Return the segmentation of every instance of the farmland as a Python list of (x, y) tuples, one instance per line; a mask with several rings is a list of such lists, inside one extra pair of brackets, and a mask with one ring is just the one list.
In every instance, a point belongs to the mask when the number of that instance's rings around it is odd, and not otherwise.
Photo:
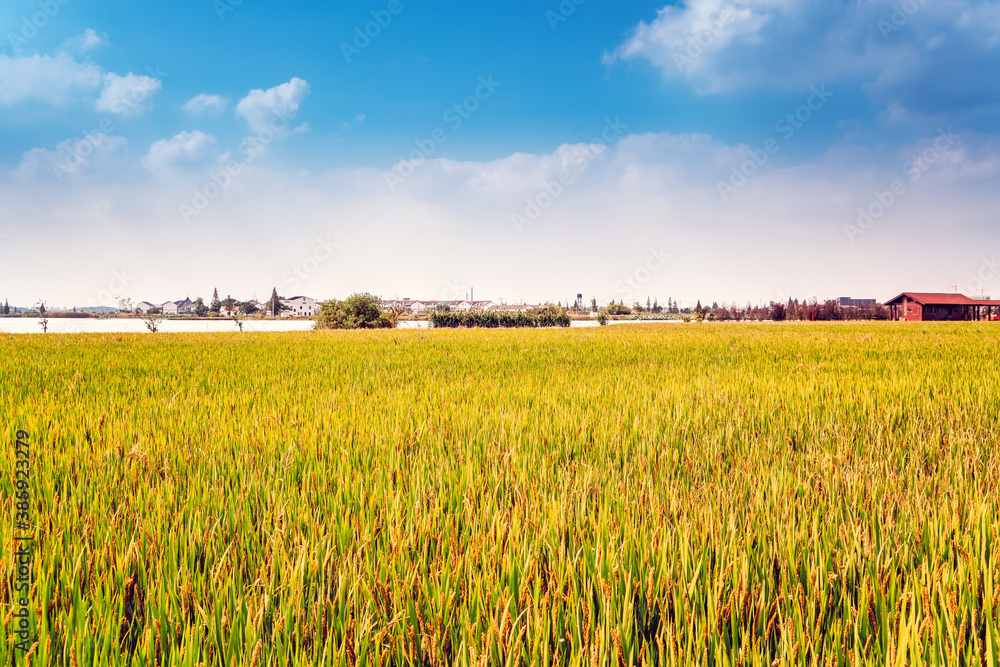
[[(29, 433), (32, 450), (31, 510), (36, 528), (31, 659), (35, 665), (688, 665), (877, 665), (1000, 664), (998, 628), (1000, 381), (996, 367), (1000, 328), (989, 324), (843, 324), (761, 325), (692, 324), (549, 330), (351, 331), (234, 334), (0, 336), (0, 420), (11, 455), (3, 458), (2, 495), (6, 517), (14, 517), (14, 440), (19, 428)], [(14, 602), (12, 560), (6, 557), (0, 589), (8, 640), (0, 649), (0, 662), (10, 664)], [(0, 524), (5, 554), (15, 551), (13, 520)]]

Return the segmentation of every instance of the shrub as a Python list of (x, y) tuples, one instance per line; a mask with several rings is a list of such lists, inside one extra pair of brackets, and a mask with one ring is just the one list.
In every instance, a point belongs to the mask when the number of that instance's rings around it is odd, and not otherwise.
[(605, 310), (607, 314), (612, 316), (619, 315), (627, 315), (631, 314), (631, 309), (623, 304), (617, 304), (613, 302), (607, 306)]
[(361, 329), (392, 328), (393, 324), (389, 314), (382, 311), (380, 298), (367, 293), (357, 293), (342, 301), (334, 299), (322, 303), (316, 319), (315, 329)]
[(473, 311), (457, 312), (434, 312), (429, 319), (434, 328), (529, 328), (552, 327), (569, 327), (571, 319), (563, 310), (552, 307), (545, 307), (522, 312)]

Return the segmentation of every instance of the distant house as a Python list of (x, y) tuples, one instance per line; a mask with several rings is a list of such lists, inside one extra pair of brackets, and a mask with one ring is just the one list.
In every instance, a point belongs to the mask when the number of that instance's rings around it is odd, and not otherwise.
[(425, 312), (429, 310), (433, 310), (442, 302), (436, 301), (414, 301), (411, 310), (415, 313), (420, 313)]
[(174, 301), (169, 301), (161, 304), (161, 312), (165, 315), (177, 315), (179, 311), (178, 307), (178, 303)]
[(876, 299), (872, 298), (870, 299), (866, 298), (858, 299), (850, 297), (839, 297), (839, 305), (842, 307), (874, 307), (877, 303)]
[(391, 310), (399, 309), (405, 311), (409, 311), (411, 308), (414, 301), (405, 297), (404, 299), (394, 299), (382, 300), (381, 304), (384, 309)]
[(316, 300), (305, 296), (295, 296), (288, 299), (281, 300), (282, 304), (289, 307), (289, 310), (283, 310), (279, 313), (281, 317), (314, 317), (317, 313), (317, 304)]
[(119, 304), (119, 310), (123, 312), (131, 312), (138, 311), (143, 313), (147, 313), (158, 306), (146, 301), (143, 301), (131, 306), (131, 309), (129, 302), (125, 300), (121, 300)]
[(456, 311), (467, 311), (471, 309), (471, 304), (469, 301), (455, 300), (439, 301), (437, 305), (446, 306), (451, 310)]
[(512, 305), (494, 304), (487, 309), (489, 310), (499, 312), (525, 312), (537, 306), (523, 304), (519, 305)]
[(178, 315), (193, 315), (195, 307), (195, 302), (187, 298), (182, 301), (177, 302)]
[(470, 310), (487, 310), (496, 305), (494, 302), (487, 300), (483, 300), (479, 301), (470, 301)]
[(912, 292), (902, 294), (884, 303), (890, 310), (891, 319), (901, 321), (976, 321), (1000, 316), (1000, 301), (992, 300), (976, 299), (960, 294), (938, 293), (920, 293)]

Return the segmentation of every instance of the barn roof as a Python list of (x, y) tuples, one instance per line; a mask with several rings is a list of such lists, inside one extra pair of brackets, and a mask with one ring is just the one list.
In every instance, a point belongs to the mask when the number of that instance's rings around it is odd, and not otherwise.
[(905, 292), (886, 302), (885, 305), (896, 305), (901, 303), (904, 297), (923, 305), (979, 305), (996, 306), (1000, 305), (1000, 301), (994, 300), (976, 300), (962, 294), (952, 293), (931, 293)]

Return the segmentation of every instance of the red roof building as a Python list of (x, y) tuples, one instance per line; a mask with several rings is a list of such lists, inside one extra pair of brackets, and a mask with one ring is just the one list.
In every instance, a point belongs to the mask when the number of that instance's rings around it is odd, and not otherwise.
[(911, 292), (902, 294), (884, 303), (890, 310), (891, 320), (908, 321), (968, 321), (991, 320), (1000, 318), (1000, 300), (977, 300), (961, 294), (941, 293), (921, 293)]

